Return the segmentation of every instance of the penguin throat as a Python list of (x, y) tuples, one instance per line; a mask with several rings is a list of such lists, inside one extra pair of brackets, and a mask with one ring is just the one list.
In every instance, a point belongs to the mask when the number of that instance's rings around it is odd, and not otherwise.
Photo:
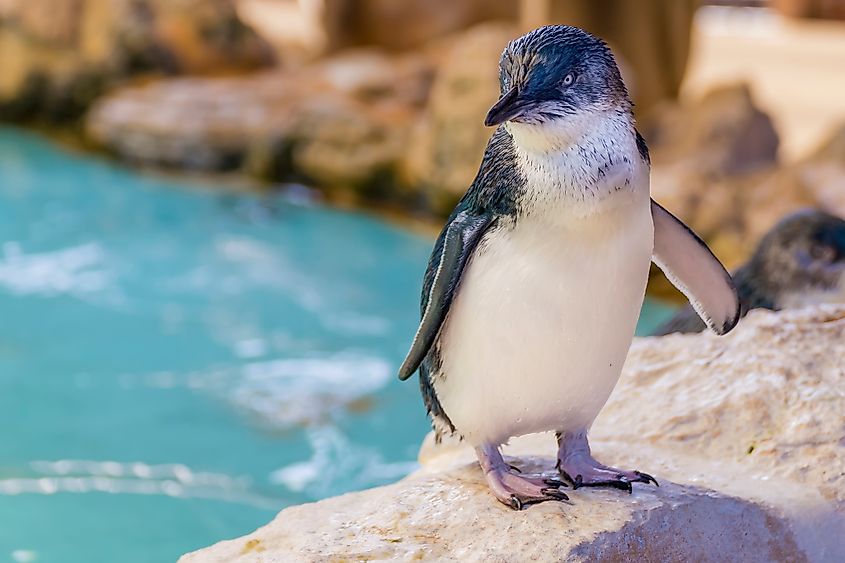
[(590, 137), (601, 131), (619, 136), (633, 130), (633, 120), (629, 112), (605, 110), (603, 111), (586, 111), (537, 123), (522, 123), (509, 121), (505, 123), (505, 127), (512, 137), (517, 148), (527, 153), (546, 154), (557, 153), (590, 143)]
[(521, 214), (531, 214), (545, 210), (559, 216), (561, 209), (580, 215), (589, 215), (602, 209), (630, 202), (632, 195), (648, 197), (648, 166), (639, 155), (633, 127), (627, 120), (607, 118), (592, 120), (589, 127), (582, 128), (573, 136), (574, 129), (568, 126), (565, 133), (553, 132), (550, 125), (543, 131), (530, 131), (521, 127), (544, 127), (536, 125), (515, 127), (514, 144), (517, 164), (525, 182), (524, 191), (518, 199)]

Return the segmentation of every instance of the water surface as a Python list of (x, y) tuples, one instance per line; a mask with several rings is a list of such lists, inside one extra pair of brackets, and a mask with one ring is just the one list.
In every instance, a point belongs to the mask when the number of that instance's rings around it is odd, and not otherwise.
[[(223, 193), (187, 183), (140, 175), (96, 159), (71, 154), (21, 130), (0, 129), (0, 561), (123, 562), (169, 561), (186, 551), (248, 532), (270, 520), (281, 507), (392, 481), (413, 470), (417, 448), (428, 427), (415, 382), (402, 384), (393, 377), (416, 325), (419, 281), (432, 241), (364, 215), (299, 204), (281, 196)], [(650, 304), (640, 326), (646, 329), (664, 317), (666, 310)]]

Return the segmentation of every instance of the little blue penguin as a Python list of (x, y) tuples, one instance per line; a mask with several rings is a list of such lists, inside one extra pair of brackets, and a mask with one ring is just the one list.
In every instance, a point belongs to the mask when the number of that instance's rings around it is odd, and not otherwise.
[[(845, 303), (845, 220), (820, 210), (809, 209), (796, 212), (779, 221), (761, 240), (749, 261), (737, 269), (733, 275), (740, 300), (742, 317), (754, 308), (779, 310), (825, 303)], [(705, 327), (691, 307), (685, 307), (653, 333), (658, 336), (678, 332), (684, 333), (704, 331)]]
[[(476, 177), (448, 219), (435, 244), (423, 281), (420, 324), (398, 376), (404, 381), (419, 369), (422, 394), (437, 437), (453, 433), (474, 447), (489, 487), (497, 499), (515, 510), (542, 501), (567, 498), (561, 486), (611, 486), (631, 491), (632, 482), (657, 483), (649, 474), (612, 468), (592, 458), (586, 433), (618, 381), (635, 330), (652, 259), (687, 297), (707, 325), (720, 335), (732, 330), (739, 317), (739, 302), (731, 277), (702, 241), (670, 213), (649, 198), (650, 163), (646, 144), (635, 128), (631, 102), (610, 49), (603, 41), (573, 26), (544, 26), (508, 43), (500, 59), (500, 98), (486, 116), (485, 125), (497, 127), (489, 141)], [(512, 437), (544, 431), (556, 431), (558, 445), (557, 476), (527, 475), (505, 463), (499, 448)]]

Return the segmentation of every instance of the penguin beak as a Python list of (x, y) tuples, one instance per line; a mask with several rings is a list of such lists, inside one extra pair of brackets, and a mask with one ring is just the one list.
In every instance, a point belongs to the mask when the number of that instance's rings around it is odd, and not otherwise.
[(487, 114), (484, 122), (485, 126), (491, 126), (498, 125), (521, 115), (527, 105), (519, 97), (519, 93), (516, 87), (513, 87), (500, 98), (491, 108)]

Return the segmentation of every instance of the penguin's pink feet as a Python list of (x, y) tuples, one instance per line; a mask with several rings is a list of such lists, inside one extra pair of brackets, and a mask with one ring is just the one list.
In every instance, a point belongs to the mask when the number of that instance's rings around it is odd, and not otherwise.
[(521, 475), (517, 469), (505, 463), (497, 447), (489, 445), (485, 445), (475, 449), (489, 487), (499, 501), (515, 510), (520, 510), (529, 505), (552, 500), (568, 500), (568, 496), (558, 488), (565, 485), (560, 479), (544, 477), (540, 475)]
[(592, 457), (585, 431), (575, 433), (558, 433), (559, 450), (558, 455), (558, 469), (562, 477), (572, 484), (574, 490), (583, 487), (610, 487), (625, 490), (632, 494), (632, 484), (636, 482), (649, 483), (659, 486), (658, 482), (651, 475), (638, 471), (621, 470), (601, 464)]

